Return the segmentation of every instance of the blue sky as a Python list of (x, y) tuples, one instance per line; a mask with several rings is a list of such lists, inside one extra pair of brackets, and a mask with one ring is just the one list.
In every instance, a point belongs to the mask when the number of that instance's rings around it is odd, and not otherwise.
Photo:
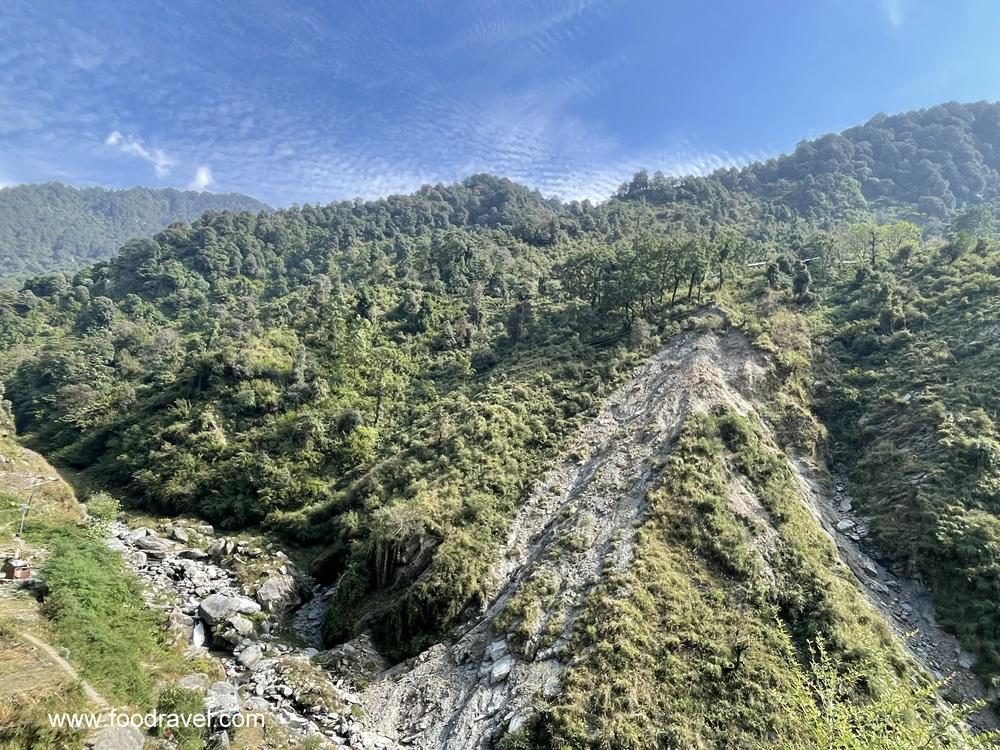
[(676, 174), (700, 173), (788, 151), (800, 140), (861, 122), (877, 112), (894, 112), (943, 102), (1000, 99), (1000, 7), (992, 0), (788, 0), (673, 2), (669, 0), (520, 0), (323, 2), (271, 0), (132, 0), (5, 0), (0, 11), (0, 184), (49, 180), (122, 188), (137, 184), (245, 192), (275, 205), (379, 196), (489, 170), (565, 198), (603, 198), (640, 167)]

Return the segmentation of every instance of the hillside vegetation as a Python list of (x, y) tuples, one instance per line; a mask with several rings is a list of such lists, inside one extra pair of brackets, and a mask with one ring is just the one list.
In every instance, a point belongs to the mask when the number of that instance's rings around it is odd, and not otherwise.
[[(486, 174), (404, 196), (252, 214), (212, 213), (124, 245), (116, 256), (78, 271), (33, 278), (0, 296), (0, 370), (19, 430), (29, 444), (149, 512), (198, 514), (225, 528), (256, 526), (306, 548), (321, 582), (340, 581), (324, 626), (330, 644), (369, 630), (385, 653), (398, 660), (416, 654), (487, 604), (509, 526), (535, 482), (612, 389), (649, 355), (688, 329), (741, 331), (770, 362), (773, 387), (757, 407), (767, 424), (724, 411), (692, 417), (657, 471), (631, 570), (605, 580), (585, 609), (564, 691), (547, 706), (535, 734), (509, 738), (561, 747), (648, 748), (650, 726), (660, 728), (657, 742), (695, 747), (745, 747), (774, 737), (800, 748), (831, 728), (804, 707), (829, 688), (831, 666), (854, 679), (850, 705), (870, 706), (911, 686), (906, 664), (877, 621), (856, 609), (860, 595), (850, 580), (833, 571), (833, 554), (792, 496), (786, 452), (842, 463), (853, 477), (878, 543), (928, 580), (943, 619), (978, 656), (977, 668), (987, 681), (1000, 678), (1000, 505), (996, 328), (1000, 259), (995, 233), (1000, 106), (976, 103), (876, 119), (864, 126), (802, 145), (790, 156), (693, 180), (639, 174), (604, 204), (564, 203)], [(725, 503), (734, 480), (750, 488), (781, 538), (766, 574), (748, 552), (748, 530)], [(949, 747), (955, 736), (930, 734), (906, 744), (867, 747)], [(897, 726), (921, 725), (922, 708), (900, 717)], [(624, 588), (634, 596), (607, 604), (600, 597)]]
[(21, 185), (0, 189), (0, 285), (11, 285), (31, 275), (60, 271), (74, 271), (84, 266), (110, 257), (123, 243), (134, 237), (148, 237), (175, 222), (192, 222), (206, 211), (257, 211), (269, 209), (264, 203), (240, 194), (221, 194), (136, 187), (126, 190), (109, 190), (95, 187), (75, 188), (56, 183)]

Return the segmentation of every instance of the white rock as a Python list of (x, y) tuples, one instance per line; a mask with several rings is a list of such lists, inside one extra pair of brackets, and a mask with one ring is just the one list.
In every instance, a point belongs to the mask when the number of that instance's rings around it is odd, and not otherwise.
[(495, 662), (490, 671), (490, 684), (496, 684), (505, 681), (508, 677), (514, 665), (514, 660), (512, 656), (508, 655)]
[(260, 646), (256, 644), (252, 644), (244, 649), (240, 654), (237, 660), (240, 664), (247, 668), (252, 668), (262, 657), (262, 652)]
[(495, 661), (505, 653), (507, 652), (508, 648), (507, 639), (500, 639), (494, 641), (487, 647), (485, 656), (490, 661)]
[(91, 740), (90, 746), (95, 750), (142, 750), (145, 742), (145, 738), (141, 730), (135, 726), (131, 724), (121, 727), (116, 726), (103, 729)]

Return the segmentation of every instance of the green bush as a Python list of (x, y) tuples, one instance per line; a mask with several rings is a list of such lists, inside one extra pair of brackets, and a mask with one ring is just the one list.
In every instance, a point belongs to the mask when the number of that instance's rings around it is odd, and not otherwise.
[(106, 492), (102, 491), (91, 493), (86, 505), (88, 515), (100, 525), (106, 525), (116, 520), (119, 516), (121, 512), (121, 506), (119, 501)]
[(201, 691), (171, 685), (163, 688), (160, 692), (157, 700), (156, 709), (159, 715), (164, 718), (164, 724), (157, 729), (159, 735), (172, 741), (179, 750), (201, 750), (204, 746), (208, 728), (195, 726), (195, 716), (205, 716), (204, 701)]

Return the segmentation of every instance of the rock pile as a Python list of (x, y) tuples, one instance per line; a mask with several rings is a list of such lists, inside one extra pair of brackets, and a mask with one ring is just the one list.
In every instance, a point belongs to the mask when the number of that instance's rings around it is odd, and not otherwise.
[[(205, 674), (188, 675), (180, 681), (181, 686), (203, 692), (206, 710), (214, 714), (235, 714), (244, 710), (264, 712), (296, 734), (305, 736), (318, 735), (329, 745), (367, 750), (396, 747), (392, 741), (369, 732), (355, 716), (360, 699), (347, 690), (343, 679), (334, 680), (312, 660), (320, 654), (315, 648), (298, 649), (276, 640), (289, 609), (300, 601), (297, 581), (287, 557), (280, 551), (266, 550), (229, 538), (213, 538), (211, 526), (190, 529), (175, 527), (164, 532), (142, 527), (133, 529), (116, 522), (107, 546), (121, 553), (129, 566), (146, 584), (146, 605), (165, 610), (165, 624), (179, 641), (190, 645), (191, 652), (203, 652), (202, 643), (209, 646), (225, 671), (226, 679), (209, 684)], [(344, 667), (357, 655), (371, 670), (383, 666), (373, 647), (345, 645), (324, 657), (333, 664)], [(242, 557), (261, 563), (262, 580), (242, 586), (229, 563)], [(312, 618), (320, 618), (325, 596), (308, 610)]]

